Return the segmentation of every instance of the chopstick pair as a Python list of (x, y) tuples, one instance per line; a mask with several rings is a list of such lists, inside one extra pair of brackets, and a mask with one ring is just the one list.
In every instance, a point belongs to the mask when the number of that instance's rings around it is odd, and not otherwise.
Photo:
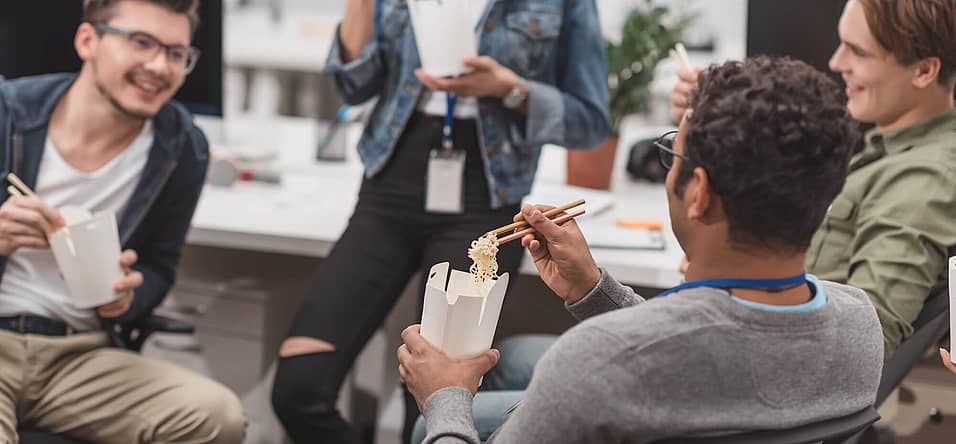
[(7, 187), (7, 190), (10, 195), (25, 196), (35, 196), (35, 193), (21, 180), (12, 172), (6, 176), (6, 179), (11, 185)]
[(676, 51), (673, 49), (669, 50), (670, 57), (678, 61), (684, 69), (689, 70), (693, 70), (693, 66), (690, 60), (687, 52), (685, 47), (682, 43), (678, 43), (675, 45)]
[[(495, 229), (490, 232), (497, 236), (510, 231), (525, 228), (503, 237), (497, 239), (499, 245), (515, 240), (519, 239), (526, 235), (531, 234), (536, 232), (533, 227), (523, 228), (529, 225), (527, 221), (523, 220)], [(581, 209), (576, 211), (553, 218), (552, 217), (572, 208), (585, 204), (585, 199), (579, 199), (569, 203), (543, 212), (544, 216), (556, 224), (560, 225), (578, 216), (585, 214), (585, 210)]]

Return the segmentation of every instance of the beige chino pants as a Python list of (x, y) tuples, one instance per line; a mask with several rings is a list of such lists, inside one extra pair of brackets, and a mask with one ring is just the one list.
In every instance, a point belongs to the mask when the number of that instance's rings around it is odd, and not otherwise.
[(168, 363), (146, 359), (135, 353), (108, 347), (106, 332), (82, 333), (64, 337), (26, 335), (0, 330), (0, 444), (17, 444), (17, 425), (49, 431), (96, 444), (171, 443), (208, 443), (241, 444), (245, 426), (245, 420), (239, 400), (230, 390), (215, 381)]

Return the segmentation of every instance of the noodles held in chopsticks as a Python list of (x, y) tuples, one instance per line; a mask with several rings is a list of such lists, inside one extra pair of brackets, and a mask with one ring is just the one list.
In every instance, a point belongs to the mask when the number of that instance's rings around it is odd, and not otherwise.
[(497, 234), (490, 232), (481, 236), (478, 240), (472, 241), (471, 246), (468, 250), (468, 256), (473, 262), (470, 267), (470, 271), (475, 281), (476, 285), (480, 288), (483, 283), (489, 279), (497, 278), (498, 265), (497, 261), (498, 245)]

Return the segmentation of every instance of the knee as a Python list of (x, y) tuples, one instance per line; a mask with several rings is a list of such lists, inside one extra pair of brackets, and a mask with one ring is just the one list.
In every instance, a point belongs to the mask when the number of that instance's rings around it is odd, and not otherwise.
[(223, 387), (215, 401), (208, 401), (203, 407), (207, 416), (211, 422), (215, 423), (218, 430), (216, 437), (212, 442), (218, 444), (241, 443), (245, 436), (247, 421), (243, 408), (239, 399), (233, 392)]
[[(279, 364), (271, 394), (272, 407), (277, 417), (285, 424), (305, 418), (316, 418), (335, 414), (337, 390), (323, 390), (324, 383), (320, 375), (315, 372), (304, 372), (289, 368), (290, 358), (279, 358)], [(302, 357), (291, 358), (296, 361)]]
[(239, 444), (243, 442), (246, 428), (246, 418), (240, 400), (232, 391), (215, 381), (207, 380), (202, 383), (192, 384), (187, 390), (191, 393), (189, 406), (177, 415), (180, 419), (179, 425), (171, 435), (176, 436), (161, 442), (176, 443), (180, 442), (218, 444)]
[(557, 339), (556, 335), (538, 335), (524, 334), (509, 337), (500, 342), (497, 347), (501, 354), (501, 359), (503, 364), (513, 363), (517, 365), (533, 367), (540, 358)]
[(527, 387), (533, 374), (534, 368), (540, 358), (556, 340), (558, 336), (548, 335), (515, 335), (500, 342), (497, 347), (501, 354), (501, 358), (498, 365), (486, 376), (485, 380), (487, 385), (483, 388), (494, 390), (521, 390)]

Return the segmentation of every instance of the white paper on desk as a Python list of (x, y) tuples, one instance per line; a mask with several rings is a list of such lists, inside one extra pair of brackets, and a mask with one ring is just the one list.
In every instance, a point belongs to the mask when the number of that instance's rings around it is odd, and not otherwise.
[(409, 0), (407, 2), (422, 68), (428, 74), (439, 77), (454, 76), (472, 71), (462, 63), (463, 58), (477, 56), (477, 41), (473, 25), (474, 19), (471, 0)]
[(592, 219), (579, 222), (579, 226), (587, 241), (589, 247), (596, 248), (661, 250), (665, 249), (663, 234), (660, 230), (651, 230), (620, 227), (606, 221), (597, 221)]
[(449, 263), (445, 262), (434, 265), (429, 272), (425, 289), (424, 304), (421, 326), (421, 333), (423, 337), (453, 359), (471, 358), (478, 355), (491, 347), (510, 276), (506, 273), (496, 279), (489, 279), (478, 289), (471, 274), (452, 269), (449, 276)]
[[(950, 309), (950, 320), (951, 328), (950, 332), (956, 332), (956, 311), (952, 307), (956, 306), (956, 256), (949, 258), (949, 287)], [(952, 353), (952, 346), (951, 348), (951, 361), (956, 364), (956, 353)]]

